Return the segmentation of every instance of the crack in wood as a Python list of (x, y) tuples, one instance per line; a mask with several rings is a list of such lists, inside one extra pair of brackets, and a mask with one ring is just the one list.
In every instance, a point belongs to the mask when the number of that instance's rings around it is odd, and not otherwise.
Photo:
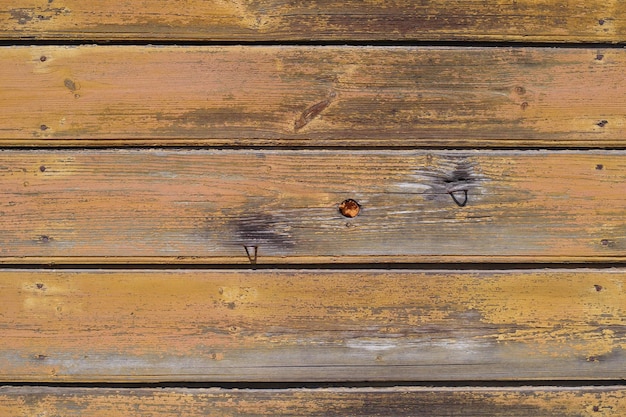
[(330, 97), (313, 105), (307, 108), (294, 123), (295, 132), (303, 128), (322, 113), (326, 109), (327, 109), (332, 102), (332, 100), (336, 97), (336, 93), (332, 92), (329, 96)]

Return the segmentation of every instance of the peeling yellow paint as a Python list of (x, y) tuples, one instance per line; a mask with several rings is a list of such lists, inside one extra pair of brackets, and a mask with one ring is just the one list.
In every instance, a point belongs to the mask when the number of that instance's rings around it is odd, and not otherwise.
[(80, 415), (86, 417), (106, 415), (111, 417), (126, 416), (130, 414), (140, 416), (157, 415), (165, 417), (184, 415), (192, 417), (210, 414), (216, 416), (248, 415), (269, 416), (304, 415), (364, 415), (380, 410), (397, 416), (476, 415), (534, 417), (540, 415), (617, 417), (622, 415), (625, 401), (624, 387), (609, 387), (551, 388), (547, 387), (527, 388), (431, 388), (397, 387), (387, 389), (359, 388), (306, 389), (264, 390), (176, 389), (85, 389), (69, 388), (62, 391), (58, 389), (30, 389), (30, 393), (24, 390), (3, 388), (0, 392), (0, 413), (7, 416), (20, 415)]
[(171, 272), (130, 271), (6, 272), (0, 277), (0, 287), (8, 300), (0, 306), (1, 329), (6, 338), (0, 353), (21, 352), (27, 359), (42, 356), (43, 360), (16, 365), (16, 372), (38, 373), (44, 371), (41, 365), (53, 364), (58, 355), (79, 358), (97, 347), (96, 356), (105, 353), (139, 361), (146, 367), (155, 355), (198, 360), (204, 358), (238, 367), (237, 352), (246, 351), (269, 355), (275, 348), (296, 352), (315, 346), (366, 356), (375, 362), (386, 361), (415, 345), (431, 354), (456, 355), (457, 360), (470, 360), (472, 352), (492, 353), (515, 361), (518, 355), (540, 361), (560, 360), (601, 364), (626, 347), (621, 329), (626, 308), (623, 286), (626, 275), (620, 271), (584, 270), (580, 271), (430, 272), (301, 271), (249, 272), (191, 270)]

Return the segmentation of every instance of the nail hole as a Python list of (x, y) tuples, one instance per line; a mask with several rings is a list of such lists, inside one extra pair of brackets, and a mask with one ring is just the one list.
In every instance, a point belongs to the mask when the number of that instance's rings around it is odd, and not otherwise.
[(528, 102), (522, 102), (520, 106), (522, 109), (523, 110), (527, 109), (529, 105)]
[(360, 210), (360, 206), (355, 200), (351, 199), (347, 199), (342, 202), (339, 206), (339, 210), (342, 215), (349, 218), (354, 218), (359, 214)]
[(604, 56), (605, 55), (601, 54), (598, 53), (595, 59), (599, 61), (603, 60)]
[(603, 287), (601, 285), (595, 284), (594, 287), (597, 292), (598, 292), (602, 291)]
[(603, 170), (604, 167), (603, 164), (597, 164), (595, 169), (598, 170)]
[(518, 87), (515, 87), (515, 91), (516, 93), (522, 95), (520, 94), (525, 94), (526, 91), (524, 87), (520, 86), (516, 86)]
[(602, 120), (599, 122), (595, 124), (600, 127), (605, 127), (608, 123), (608, 121), (606, 120)]
[(457, 191), (453, 191), (449, 192), (449, 193), (453, 200), (459, 207), (465, 207), (468, 201), (468, 191), (466, 190), (459, 190)]
[(44, 288), (44, 284), (42, 283), (37, 283), (36, 285), (37, 289), (42, 289)]
[(42, 235), (41, 237), (40, 235), (39, 241), (43, 243), (47, 243), (51, 241), (53, 239), (50, 236), (46, 235)]
[(43, 123), (40, 127), (41, 130), (44, 131), (48, 129), (48, 126), (44, 124)]
[(42, 165), (42, 166), (39, 167), (40, 172), (44, 172), (46, 171), (46, 167)]
[(600, 411), (598, 406), (593, 406), (592, 410), (594, 411), (592, 412), (598, 412)]
[(598, 22), (599, 25), (603, 25), (605, 24), (605, 20), (603, 19), (599, 19)]
[(601, 245), (607, 247), (611, 247), (615, 246), (615, 242), (611, 240), (607, 239), (602, 239), (600, 242)]
[(47, 57), (45, 56), (41, 56), (40, 59), (41, 62), (45, 62), (47, 59)]

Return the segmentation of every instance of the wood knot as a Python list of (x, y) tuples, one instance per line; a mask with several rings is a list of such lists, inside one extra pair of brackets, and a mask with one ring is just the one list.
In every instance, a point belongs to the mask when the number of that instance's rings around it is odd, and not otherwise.
[(360, 212), (361, 207), (354, 199), (348, 199), (339, 204), (339, 212), (344, 216), (349, 218), (353, 218), (357, 216)]

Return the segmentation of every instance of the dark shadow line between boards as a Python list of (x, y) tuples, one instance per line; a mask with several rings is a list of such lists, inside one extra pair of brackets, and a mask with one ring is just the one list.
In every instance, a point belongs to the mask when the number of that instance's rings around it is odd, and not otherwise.
[(316, 389), (349, 388), (399, 388), (408, 387), (431, 388), (522, 388), (567, 388), (606, 387), (626, 385), (626, 379), (584, 380), (518, 380), (514, 381), (504, 380), (470, 380), (448, 381), (408, 381), (404, 380), (382, 381), (350, 381), (328, 382), (299, 382), (295, 381), (271, 382), (207, 382), (177, 381), (150, 383), (84, 382), (64, 382), (60, 383), (40, 382), (4, 382), (0, 380), (0, 387), (31, 387), (54, 388), (147, 389), (181, 388), (188, 389), (223, 389), (256, 390)]
[(499, 41), (463, 40), (423, 40), (409, 39), (387, 40), (360, 39), (352, 40), (348, 39), (326, 40), (295, 39), (275, 40), (198, 40), (175, 40), (152, 38), (120, 39), (104, 39), (76, 38), (64, 39), (60, 38), (48, 39), (27, 36), (16, 39), (0, 38), (0, 46), (69, 46), (92, 45), (115, 46), (297, 46), (323, 46), (406, 47), (446, 47), (497, 48), (501, 47), (510, 48), (550, 48), (573, 49), (599, 48), (604, 49), (621, 49), (626, 47), (626, 39), (613, 42), (603, 42), (583, 41), (579, 42), (565, 41), (545, 41), (511, 40)]
[[(520, 146), (516, 144), (498, 146), (469, 144), (465, 146), (459, 145), (452, 146), (438, 145), (338, 145), (267, 145), (212, 145), (209, 138), (206, 145), (184, 145), (179, 142), (172, 144), (165, 143), (167, 141), (177, 141), (181, 139), (159, 139), (149, 140), (150, 143), (145, 145), (139, 144), (133, 139), (110, 139), (58, 139), (64, 141), (74, 143), (74, 145), (63, 144), (55, 145), (54, 141), (49, 141), (47, 146), (41, 141), (33, 145), (5, 145), (0, 142), (0, 152), (7, 151), (20, 151), (47, 152), (70, 151), (78, 152), (85, 151), (142, 151), (146, 150), (191, 151), (265, 151), (269, 152), (278, 151), (343, 151), (347, 152), (360, 151), (386, 152), (391, 151), (439, 151), (443, 152), (484, 151), (504, 151), (520, 153), (542, 151), (547, 152), (626, 151), (626, 146), (567, 146)], [(117, 145), (106, 144), (111, 140), (119, 141)], [(184, 140), (201, 142), (204, 140), (193, 138)], [(307, 140), (314, 141), (319, 139), (292, 139), (299, 141)], [(286, 142), (291, 139), (276, 139), (280, 142)], [(123, 144), (127, 140), (132, 143), (128, 145)], [(155, 145), (158, 141), (163, 141), (164, 143)], [(250, 141), (254, 141), (258, 138), (251, 138)], [(626, 144), (626, 136), (624, 140)]]
[(585, 269), (621, 269), (626, 268), (626, 261), (620, 262), (516, 262), (473, 263), (465, 262), (417, 263), (338, 263), (303, 264), (297, 263), (273, 264), (224, 264), (196, 263), (108, 263), (101, 262), (87, 263), (28, 263), (24, 264), (16, 263), (0, 264), (0, 270), (34, 270), (38, 269), (47, 270), (186, 270), (223, 270), (246, 271), (299, 270), (323, 270), (330, 271), (357, 270), (371, 270), (376, 271), (395, 270), (418, 271), (429, 270), (452, 271), (464, 270), (471, 271), (505, 271), (528, 270), (562, 270)]

